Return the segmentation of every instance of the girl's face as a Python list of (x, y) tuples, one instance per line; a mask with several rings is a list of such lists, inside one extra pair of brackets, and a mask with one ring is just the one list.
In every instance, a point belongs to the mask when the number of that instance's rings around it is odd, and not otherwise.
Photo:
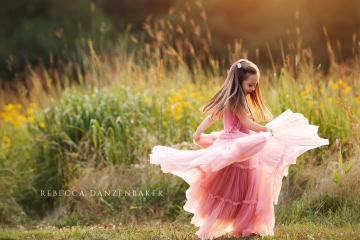
[(255, 91), (256, 87), (258, 83), (258, 79), (257, 74), (250, 74), (247, 79), (242, 82), (242, 88), (244, 92), (245, 95), (247, 95), (254, 91)]

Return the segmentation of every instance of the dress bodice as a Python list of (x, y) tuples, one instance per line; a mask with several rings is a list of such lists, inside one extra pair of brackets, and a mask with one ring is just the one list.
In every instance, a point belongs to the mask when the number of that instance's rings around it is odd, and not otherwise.
[(227, 110), (226, 110), (223, 115), (224, 127), (225, 132), (236, 132), (240, 131), (245, 133), (250, 134), (250, 133), (249, 129), (245, 128), (241, 123), (237, 116), (232, 113), (231, 111)]

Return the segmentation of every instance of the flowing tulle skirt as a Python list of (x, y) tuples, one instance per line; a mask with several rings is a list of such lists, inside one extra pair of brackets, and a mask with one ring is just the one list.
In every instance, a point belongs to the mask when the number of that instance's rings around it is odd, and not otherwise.
[(289, 164), (296, 164), (297, 157), (308, 150), (329, 144), (328, 140), (320, 138), (317, 133), (319, 126), (309, 125), (308, 120), (301, 114), (287, 110), (266, 125), (272, 129), (274, 136), (267, 132), (252, 133), (248, 134), (238, 131), (229, 132), (223, 131), (202, 134), (199, 141), (193, 142), (202, 149), (196, 150), (181, 150), (164, 146), (155, 146), (150, 156), (150, 163), (155, 164), (160, 164), (163, 173), (171, 173), (184, 179), (190, 186), (186, 192), (187, 200), (183, 209), (194, 214), (191, 223), (200, 228), (196, 233), (202, 239), (212, 239), (228, 233), (229, 236), (246, 236), (256, 233), (262, 236), (273, 236), (275, 223), (274, 206), (278, 201), (283, 176), (287, 176)]

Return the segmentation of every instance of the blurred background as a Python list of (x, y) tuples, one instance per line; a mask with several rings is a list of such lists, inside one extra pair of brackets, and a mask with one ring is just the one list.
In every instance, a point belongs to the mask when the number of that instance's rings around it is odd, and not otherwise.
[[(296, 51), (296, 44), (291, 45), (295, 40), (297, 34), (302, 34), (301, 42), (302, 47), (316, 49), (313, 55), (316, 66), (320, 63), (326, 72), (329, 65), (329, 61), (326, 43), (326, 36), (334, 47), (340, 61), (344, 61), (353, 57), (355, 38), (359, 36), (360, 12), (360, 2), (356, 0), (341, 1), (333, 0), (321, 0), (317, 1), (305, 0), (292, 2), (284, 0), (266, 1), (255, 0), (247, 1), (226, 0), (222, 1), (209, 0), (203, 2), (201, 8), (195, 4), (185, 3), (178, 0), (100, 0), (96, 1), (76, 0), (71, 2), (57, 1), (35, 0), (30, 4), (25, 0), (3, 2), (0, 12), (0, 18), (4, 25), (0, 30), (0, 73), (1, 81), (11, 81), (15, 79), (15, 75), (24, 73), (26, 62), (36, 65), (41, 62), (47, 66), (54, 63), (51, 59), (57, 58), (64, 60), (79, 61), (80, 56), (75, 54), (75, 48), (80, 44), (80, 38), (89, 36), (93, 39), (95, 48), (104, 48), (110, 42), (114, 43), (125, 34), (126, 30), (131, 26), (130, 33), (144, 41), (149, 40), (144, 34), (144, 24), (147, 18), (171, 20), (174, 27), (178, 25), (185, 29), (185, 34), (190, 34), (191, 20), (203, 30), (205, 16), (207, 25), (212, 34), (212, 45), (211, 50), (215, 57), (220, 58), (227, 54), (225, 50), (228, 44), (236, 39), (242, 39), (242, 44), (248, 51), (249, 58), (256, 59), (260, 64), (270, 65), (267, 42), (271, 50), (275, 62), (281, 62), (281, 47), (287, 52)], [(174, 11), (179, 14), (168, 15), (169, 11)], [(325, 27), (327, 34), (323, 33)]]

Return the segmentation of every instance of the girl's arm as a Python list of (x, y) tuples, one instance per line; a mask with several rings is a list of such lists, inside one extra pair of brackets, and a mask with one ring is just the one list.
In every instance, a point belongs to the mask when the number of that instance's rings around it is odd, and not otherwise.
[(204, 131), (216, 121), (217, 120), (209, 117), (211, 116), (207, 116), (198, 127), (196, 131), (194, 131), (200, 134), (204, 132)]
[(239, 119), (240, 121), (246, 128), (256, 132), (264, 131), (263, 132), (269, 131), (270, 130), (266, 127), (256, 123), (248, 118), (245, 113), (236, 113), (236, 115)]

